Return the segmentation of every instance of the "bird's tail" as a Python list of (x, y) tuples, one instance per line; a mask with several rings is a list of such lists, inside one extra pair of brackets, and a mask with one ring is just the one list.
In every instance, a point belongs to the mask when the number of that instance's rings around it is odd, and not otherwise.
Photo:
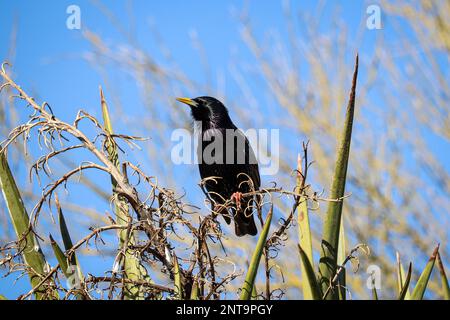
[(235, 234), (240, 237), (248, 234), (254, 236), (257, 234), (257, 230), (254, 219), (253, 214), (250, 215), (249, 216), (247, 212), (247, 216), (243, 211), (238, 211), (235, 216), (234, 220), (235, 224)]

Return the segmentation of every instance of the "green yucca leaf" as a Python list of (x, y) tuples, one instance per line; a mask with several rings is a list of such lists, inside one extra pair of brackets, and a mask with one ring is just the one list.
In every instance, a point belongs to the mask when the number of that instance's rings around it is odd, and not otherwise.
[[(104, 96), (102, 88), (100, 87), (99, 89), (100, 93), (101, 103), (102, 113), (104, 124), (106, 130), (109, 134), (113, 134), (112, 121), (111, 123), (108, 106)], [(107, 150), (111, 160), (113, 161), (116, 166), (118, 166), (118, 157), (117, 159), (118, 154), (116, 146), (110, 140), (107, 146)]]
[[(322, 253), (319, 265), (321, 277), (320, 281), (323, 291), (327, 289), (337, 269), (337, 257), (339, 245), (339, 237), (341, 221), (343, 201), (333, 201), (329, 203), (324, 223), (322, 243), (321, 245)], [(346, 178), (350, 149), (353, 121), (355, 106), (356, 87), (358, 71), (358, 56), (356, 56), (355, 67), (353, 75), (352, 86), (346, 113), (344, 128), (339, 146), (336, 162), (335, 172), (333, 178), (330, 197), (334, 199), (341, 199), (344, 195)], [(338, 299), (337, 290), (333, 290), (333, 294), (327, 295), (327, 299)]]
[(67, 279), (71, 279), (74, 274), (74, 271), (69, 268), (68, 265), (67, 257), (66, 256), (52, 236), (51, 233), (49, 236), (51, 245), (56, 258), (59, 264), (60, 268)]
[[(80, 283), (84, 279), (78, 259), (74, 251), (69, 257), (63, 253), (59, 246), (50, 234), (51, 242), (55, 255), (66, 278), (71, 289)], [(56, 206), (58, 213), (58, 218), (61, 236), (62, 236), (64, 247), (66, 252), (72, 249), (73, 245), (63, 212), (60, 204), (58, 195), (55, 193), (54, 197)], [(86, 298), (77, 292), (76, 296), (78, 300), (82, 300)], [(60, 256), (62, 252), (63, 256)], [(65, 264), (62, 264), (64, 260)]]
[(252, 256), (251, 260), (242, 289), (240, 300), (250, 300), (257, 272), (266, 242), (271, 222), (273, 212), (273, 208), (272, 206), (267, 216), (262, 230), (259, 238), (254, 252)]
[[(58, 218), (60, 229), (61, 234), (63, 241), (64, 247), (66, 252), (72, 249), (73, 245), (70, 235), (61, 206), (59, 200), (58, 196), (55, 192), (55, 203), (57, 208), (58, 214)], [(81, 268), (79, 263), (75, 251), (69, 258), (69, 267), (77, 269), (79, 280), (83, 279), (83, 274), (82, 276)]]
[[(297, 208), (298, 216), (298, 230), (299, 244), (303, 250), (302, 249), (313, 270), (314, 268), (313, 256), (312, 249), (312, 239), (310, 227), (307, 198), (303, 196), (299, 198), (299, 203)], [(301, 266), (302, 285), (303, 297), (305, 300), (309, 300), (313, 299), (312, 285), (307, 274), (305, 265), (302, 261)], [(302, 167), (301, 158), (298, 154), (297, 167), (297, 192), (301, 193), (305, 192), (302, 190), (305, 184), (304, 178), (302, 175)]]
[(339, 274), (338, 284), (339, 286), (339, 300), (346, 300), (346, 270), (342, 265), (344, 264), (344, 260), (346, 259), (346, 248), (345, 237), (344, 222), (343, 215), (341, 215), (341, 223), (339, 233), (339, 238), (337, 258), (337, 262), (338, 266), (342, 266), (342, 270)]
[(342, 266), (342, 270), (339, 273), (337, 281), (338, 291), (339, 296), (339, 300), (346, 300), (346, 292), (347, 294), (346, 285), (346, 271), (345, 267)]
[(194, 279), (191, 291), (191, 294), (190, 299), (193, 300), (199, 300), (199, 291), (198, 280), (196, 279)]
[(339, 241), (337, 257), (337, 263), (338, 265), (342, 265), (344, 262), (346, 258), (346, 239), (345, 234), (344, 223), (343, 214), (341, 218), (341, 223), (339, 233)]
[[(136, 253), (129, 249), (127, 249), (124, 255), (123, 261), (124, 277), (133, 280), (140, 281), (149, 279), (145, 269), (140, 263), (136, 255)], [(127, 201), (122, 197), (115, 194), (114, 201), (115, 211), (118, 223), (124, 225), (128, 223), (129, 217), (129, 210)], [(100, 86), (100, 93), (102, 113), (104, 122), (105, 130), (111, 135), (113, 134), (113, 130), (108, 108), (106, 101), (103, 94), (102, 88)], [(125, 299), (133, 300), (137, 299), (140, 300), (144, 299), (144, 294), (140, 287), (135, 285), (132, 283), (127, 283), (125, 286)], [(109, 160), (119, 169), (120, 164), (118, 156), (118, 149), (112, 138), (106, 142), (106, 148), (109, 156)], [(134, 233), (128, 234), (128, 230), (121, 230), (119, 233), (120, 247), (129, 247), (134, 245), (136, 240)], [(117, 187), (117, 181), (113, 178), (111, 178), (113, 190)]]
[[(399, 296), (403, 295), (402, 294), (402, 289), (404, 288), (405, 280), (405, 272), (402, 264), (401, 262), (400, 255), (397, 251), (396, 255), (397, 259), (397, 284)], [(404, 300), (409, 300), (410, 298), (410, 296), (409, 287), (407, 287), (404, 298)]]
[(372, 286), (372, 299), (375, 300), (379, 300), (377, 291), (375, 286)]
[[(57, 243), (53, 238), (51, 234), (49, 236), (51, 245), (56, 258), (63, 273), (67, 280), (68, 284), (71, 290), (80, 283), (80, 278), (78, 274), (78, 268), (74, 265), (67, 263), (69, 262), (66, 256)], [(78, 300), (84, 300), (84, 296), (78, 293), (77, 292), (76, 296)]]
[(175, 299), (181, 300), (183, 296), (182, 284), (181, 277), (180, 266), (179, 268), (178, 260), (175, 254), (173, 252), (173, 256), (174, 280), (174, 295)]
[(444, 296), (445, 300), (450, 300), (450, 289), (446, 274), (441, 258), (439, 251), (437, 254), (437, 260), (438, 266), (441, 276), (441, 280), (444, 293)]
[(251, 297), (252, 300), (257, 300), (258, 296), (256, 284), (253, 287)]
[[(22, 254), (25, 264), (29, 267), (28, 272), (32, 287), (35, 288), (41, 281), (41, 277), (45, 275), (46, 260), (40, 247), (38, 241), (33, 232), (30, 232), (30, 221), (19, 191), (6, 159), (6, 157), (2, 149), (0, 147), (0, 185), (17, 238), (20, 239), (25, 235), (25, 246), (23, 249)], [(34, 294), (37, 300), (43, 298), (43, 294), (40, 291), (45, 288), (39, 287)]]
[(412, 272), (412, 263), (409, 264), (408, 272), (404, 281), (400, 278), (402, 282), (402, 287), (399, 294), (399, 300), (405, 300), (409, 292), (408, 291), (409, 286), (411, 278)]
[(300, 255), (302, 266), (304, 266), (305, 273), (304, 274), (304, 278), (307, 279), (309, 286), (310, 284), (311, 299), (316, 300), (321, 300), (322, 298), (322, 292), (320, 287), (317, 281), (315, 273), (313, 268), (306, 253), (302, 248), (301, 245), (298, 245), (298, 248)]
[(58, 214), (58, 218), (60, 229), (61, 235), (62, 237), (65, 250), (69, 250), (72, 249), (73, 245), (67, 226), (60, 204), (59, 199), (57, 194), (55, 192), (55, 203), (57, 208)]
[(411, 296), (411, 300), (422, 300), (429, 280), (434, 266), (437, 254), (439, 249), (439, 245), (438, 245), (433, 252), (433, 253), (419, 278), (419, 279), (413, 291)]
[[(114, 133), (111, 122), (108, 107), (101, 87), (99, 87), (100, 93), (102, 113), (104, 124), (105, 130), (111, 135)], [(106, 143), (106, 148), (108, 153), (109, 159), (118, 169), (120, 165), (118, 155), (117, 147), (112, 139), (109, 139)], [(111, 177), (112, 181), (113, 187), (117, 187), (117, 182)]]

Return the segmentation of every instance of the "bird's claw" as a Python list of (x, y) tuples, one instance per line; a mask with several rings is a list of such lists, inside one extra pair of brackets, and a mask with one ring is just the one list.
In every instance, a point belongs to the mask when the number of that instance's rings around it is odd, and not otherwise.
[(241, 192), (236, 192), (232, 195), (231, 199), (234, 200), (235, 203), (238, 210), (242, 209), (241, 208), (241, 204), (242, 194)]

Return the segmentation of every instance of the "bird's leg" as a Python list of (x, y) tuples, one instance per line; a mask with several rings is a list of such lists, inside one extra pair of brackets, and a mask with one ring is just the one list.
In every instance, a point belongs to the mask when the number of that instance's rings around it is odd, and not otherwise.
[(234, 199), (236, 206), (237, 210), (239, 211), (241, 209), (241, 205), (242, 193), (240, 192), (235, 192), (231, 197), (232, 201)]

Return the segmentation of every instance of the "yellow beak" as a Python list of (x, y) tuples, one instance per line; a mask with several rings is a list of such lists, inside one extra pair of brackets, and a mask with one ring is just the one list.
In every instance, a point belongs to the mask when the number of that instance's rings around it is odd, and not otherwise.
[(191, 99), (189, 98), (179, 97), (181, 98), (177, 98), (175, 99), (181, 102), (190, 106), (195, 106), (193, 107), (197, 106), (197, 103)]

